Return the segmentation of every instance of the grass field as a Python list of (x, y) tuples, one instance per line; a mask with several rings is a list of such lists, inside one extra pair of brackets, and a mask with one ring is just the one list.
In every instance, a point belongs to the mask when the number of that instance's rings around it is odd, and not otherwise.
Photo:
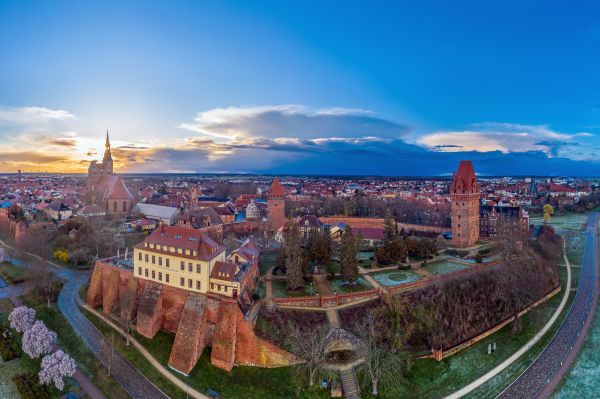
[[(203, 354), (188, 377), (172, 372), (175, 376), (200, 392), (205, 393), (209, 387), (219, 392), (222, 399), (235, 398), (255, 399), (270, 398), (274, 399), (285, 398), (316, 399), (329, 397), (326, 390), (316, 388), (312, 390), (305, 390), (297, 396), (298, 380), (297, 374), (290, 367), (269, 369), (254, 367), (235, 367), (230, 373), (210, 365), (210, 348), (206, 348)], [(161, 375), (132, 346), (126, 346), (123, 339), (115, 337), (115, 348), (154, 383), (173, 399), (185, 399), (186, 394)], [(161, 331), (152, 339), (148, 339), (134, 332), (135, 336), (162, 365), (167, 366), (168, 361), (174, 338), (173, 334)], [(99, 330), (106, 334), (111, 333), (112, 329), (102, 321), (85, 310), (86, 315)]]
[[(587, 219), (587, 213), (570, 213), (568, 214), (558, 214), (551, 217), (547, 224), (548, 224), (559, 230), (565, 229), (576, 230), (584, 230)], [(543, 215), (535, 215), (530, 217), (530, 223), (532, 224), (539, 225), (544, 224)]]
[(21, 267), (18, 267), (6, 262), (2, 262), (4, 263), (0, 263), (0, 275), (7, 283), (14, 284), (24, 281), (25, 277), (25, 269)]
[(273, 297), (298, 297), (310, 295), (316, 295), (317, 292), (315, 287), (310, 284), (305, 284), (303, 290), (298, 290), (290, 291), (286, 289), (286, 280), (272, 280)]
[(74, 330), (54, 304), (49, 309), (45, 302), (41, 301), (31, 293), (24, 296), (22, 300), (24, 304), (36, 310), (36, 318), (42, 320), (49, 329), (57, 333), (59, 346), (66, 352), (75, 359), (77, 365), (98, 387), (107, 397), (118, 399), (125, 399), (130, 397), (117, 381), (108, 376), (104, 368), (100, 365), (95, 356)]

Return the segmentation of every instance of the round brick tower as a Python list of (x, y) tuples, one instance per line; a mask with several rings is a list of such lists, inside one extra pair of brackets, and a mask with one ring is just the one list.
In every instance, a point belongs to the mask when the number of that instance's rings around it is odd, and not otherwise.
[(460, 162), (457, 172), (454, 174), (452, 184), (450, 189), (451, 209), (452, 239), (453, 246), (461, 247), (467, 247), (473, 245), (479, 239), (480, 225), (480, 186), (477, 181), (472, 162), (464, 160)]
[(278, 177), (275, 177), (269, 192), (267, 205), (268, 211), (268, 216), (270, 224), (270, 228), (272, 232), (276, 232), (279, 228), (283, 226), (285, 222), (285, 192), (279, 181)]

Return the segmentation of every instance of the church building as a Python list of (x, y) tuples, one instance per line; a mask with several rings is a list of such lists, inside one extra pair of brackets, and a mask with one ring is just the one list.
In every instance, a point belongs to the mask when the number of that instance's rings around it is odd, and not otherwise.
[(127, 213), (131, 211), (134, 199), (133, 195), (129, 191), (120, 177), (114, 173), (109, 136), (107, 130), (105, 146), (105, 150), (102, 162), (92, 161), (89, 166), (88, 171), (88, 193), (90, 203), (97, 205), (107, 212), (112, 213)]

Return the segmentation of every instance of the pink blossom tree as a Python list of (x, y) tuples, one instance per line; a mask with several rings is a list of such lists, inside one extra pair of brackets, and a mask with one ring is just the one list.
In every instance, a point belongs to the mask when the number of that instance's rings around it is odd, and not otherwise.
[(73, 376), (76, 370), (76, 365), (74, 360), (69, 355), (58, 349), (57, 351), (51, 354), (44, 356), (41, 363), (41, 368), (38, 375), (39, 377), (40, 384), (47, 385), (54, 382), (55, 387), (62, 391), (64, 388), (64, 377), (69, 377)]
[(56, 341), (56, 333), (47, 329), (47, 328), (43, 322), (38, 320), (33, 324), (31, 328), (25, 331), (22, 341), (22, 348), (25, 353), (29, 355), (30, 359), (38, 358), (42, 355), (51, 352)]
[(9, 319), (11, 328), (15, 329), (19, 333), (23, 333), (30, 328), (31, 328), (35, 320), (36, 311), (34, 309), (24, 306), (20, 306), (13, 309), (13, 311), (9, 314), (8, 319)]

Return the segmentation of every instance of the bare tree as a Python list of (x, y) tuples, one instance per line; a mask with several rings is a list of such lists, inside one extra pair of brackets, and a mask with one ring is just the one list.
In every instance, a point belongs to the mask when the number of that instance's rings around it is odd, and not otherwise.
[(526, 237), (524, 232), (520, 225), (510, 218), (500, 215), (497, 226), (496, 244), (498, 247), (501, 258), (504, 264), (505, 272), (501, 274), (501, 277), (498, 282), (500, 289), (496, 291), (496, 296), (505, 303), (506, 307), (514, 317), (513, 330), (518, 331), (521, 326), (518, 313), (527, 305), (521, 287), (522, 268), (526, 267), (528, 260), (531, 261), (531, 257), (527, 253), (527, 246)]
[(320, 326), (313, 330), (303, 330), (289, 324), (290, 337), (292, 345), (296, 354), (300, 357), (305, 360), (304, 366), (308, 375), (309, 385), (312, 387), (318, 374), (322, 370), (326, 360), (326, 355), (325, 351), (329, 330), (329, 326)]
[(104, 335), (102, 345), (100, 352), (100, 358), (104, 364), (107, 369), (108, 376), (111, 376), (112, 367), (114, 356), (114, 336), (111, 331), (108, 335)]
[(134, 314), (136, 306), (136, 298), (135, 291), (130, 292), (129, 287), (121, 301), (121, 313), (120, 322), (126, 337), (126, 345), (129, 346), (130, 342), (130, 337), (131, 329), (133, 322), (134, 318)]
[(362, 354), (364, 358), (364, 362), (358, 367), (359, 375), (363, 376), (371, 384), (373, 396), (378, 396), (379, 389), (379, 385), (383, 383), (388, 383), (396, 385), (405, 382), (405, 372), (410, 366), (410, 357), (402, 347), (394, 352), (391, 347), (387, 342), (384, 329), (373, 312), (369, 312), (364, 325), (358, 328), (357, 335), (362, 344)]
[(49, 308), (54, 297), (58, 282), (58, 278), (55, 273), (51, 270), (50, 265), (44, 261), (43, 262), (39, 262), (31, 266), (28, 270), (29, 277), (34, 283), (38, 295), (46, 301)]

